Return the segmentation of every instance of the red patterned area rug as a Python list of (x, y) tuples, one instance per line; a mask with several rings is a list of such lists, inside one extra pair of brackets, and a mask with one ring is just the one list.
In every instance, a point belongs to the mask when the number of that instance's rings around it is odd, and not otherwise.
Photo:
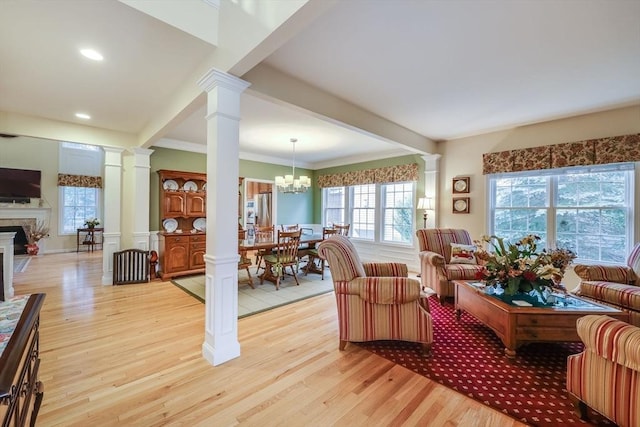
[(503, 344), (493, 332), (467, 313), (462, 314), (460, 321), (456, 321), (452, 303), (447, 303), (443, 308), (435, 297), (430, 297), (430, 308), (434, 321), (434, 340), (431, 358), (422, 358), (419, 353), (420, 349), (417, 344), (395, 341), (380, 341), (357, 344), (372, 352), (507, 414), (525, 423), (535, 426), (553, 427), (558, 426), (615, 426), (609, 420), (593, 412), (588, 422), (581, 421), (566, 393), (566, 363), (568, 356), (582, 351), (583, 343), (533, 343), (520, 348), (516, 358), (512, 360), (505, 357)]

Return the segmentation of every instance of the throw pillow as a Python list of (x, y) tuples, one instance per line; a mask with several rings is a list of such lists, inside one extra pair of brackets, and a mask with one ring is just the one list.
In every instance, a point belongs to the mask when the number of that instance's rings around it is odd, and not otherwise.
[(472, 245), (468, 245), (455, 243), (451, 243), (451, 257), (449, 263), (452, 264), (477, 264), (476, 258), (475, 256), (476, 246)]

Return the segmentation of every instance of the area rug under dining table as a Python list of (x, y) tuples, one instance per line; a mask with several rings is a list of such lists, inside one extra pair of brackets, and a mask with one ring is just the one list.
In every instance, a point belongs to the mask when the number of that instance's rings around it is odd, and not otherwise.
[(566, 392), (566, 365), (568, 356), (582, 351), (583, 343), (533, 343), (519, 348), (516, 359), (509, 359), (504, 354), (504, 346), (493, 331), (468, 314), (463, 312), (460, 321), (456, 320), (453, 306), (450, 302), (442, 306), (435, 297), (430, 297), (429, 302), (434, 324), (434, 340), (431, 357), (425, 358), (420, 355), (420, 345), (413, 343), (394, 341), (379, 341), (357, 344), (362, 347), (389, 360), (509, 415), (529, 425), (549, 427), (561, 426), (615, 426), (600, 414), (594, 414), (589, 422), (582, 421), (575, 412)]
[[(326, 269), (324, 281), (318, 274), (310, 274), (306, 276), (302, 273), (298, 275), (300, 285), (296, 286), (293, 277), (287, 277), (280, 283), (280, 289), (276, 291), (274, 284), (266, 281), (261, 286), (259, 278), (253, 277), (254, 290), (245, 281), (247, 273), (239, 271), (240, 282), (238, 292), (238, 318), (242, 318), (301, 300), (333, 291), (333, 283), (328, 269)], [(205, 299), (205, 275), (195, 275), (172, 280), (172, 283), (200, 301), (204, 303)]]

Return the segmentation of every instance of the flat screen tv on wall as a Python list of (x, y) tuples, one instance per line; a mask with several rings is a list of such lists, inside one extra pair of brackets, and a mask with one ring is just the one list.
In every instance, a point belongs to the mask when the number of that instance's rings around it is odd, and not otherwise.
[(14, 169), (8, 168), (0, 168), (0, 202), (4, 202), (29, 203), (31, 198), (41, 198), (41, 171), (37, 170)]

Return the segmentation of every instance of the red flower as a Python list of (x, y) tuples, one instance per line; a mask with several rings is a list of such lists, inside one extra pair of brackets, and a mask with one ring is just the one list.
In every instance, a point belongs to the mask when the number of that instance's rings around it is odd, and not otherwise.
[(530, 271), (524, 271), (522, 275), (524, 279), (530, 282), (532, 282), (536, 280), (537, 279), (537, 275), (534, 272)]
[(478, 271), (475, 274), (475, 279), (477, 280), (481, 280), (485, 278), (485, 269)]

